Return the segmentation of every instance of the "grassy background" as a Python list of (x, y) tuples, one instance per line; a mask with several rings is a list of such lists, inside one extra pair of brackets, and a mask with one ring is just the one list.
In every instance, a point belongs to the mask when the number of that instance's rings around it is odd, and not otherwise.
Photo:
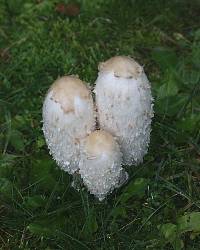
[[(80, 14), (74, 17), (69, 17), (65, 14), (55, 10), (59, 1), (1, 0), (0, 5), (0, 151), (0, 249), (53, 249), (156, 249), (199, 249), (200, 239), (200, 130), (200, 17), (199, 19), (200, 7), (199, 1), (126, 0), (122, 1), (116, 0), (84, 0), (80, 1)], [(142, 165), (128, 170), (130, 174), (129, 183), (109, 196), (107, 200), (100, 202), (83, 190), (78, 193), (71, 186), (71, 177), (59, 169), (49, 155), (46, 147), (41, 129), (41, 109), (45, 94), (51, 83), (59, 76), (66, 74), (77, 74), (92, 85), (96, 77), (98, 63), (115, 55), (130, 55), (143, 65), (152, 85), (153, 94), (155, 98), (155, 114), (149, 152)]]

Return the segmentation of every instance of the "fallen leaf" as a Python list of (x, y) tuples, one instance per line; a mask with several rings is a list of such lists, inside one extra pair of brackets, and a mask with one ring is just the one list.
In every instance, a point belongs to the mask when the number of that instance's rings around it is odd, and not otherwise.
[(80, 12), (80, 6), (77, 4), (76, 4), (70, 3), (72, 4), (67, 4), (65, 9), (66, 11), (66, 15), (68, 16), (72, 16), (70, 17), (74, 16), (77, 16)]
[(60, 4), (57, 4), (56, 9), (57, 12), (64, 15), (71, 17), (73, 17), (77, 16), (80, 12), (80, 6), (78, 4), (72, 3), (66, 4), (62, 3), (58, 3)]
[(65, 4), (61, 3), (57, 4), (55, 9), (58, 13), (63, 14), (65, 14)]

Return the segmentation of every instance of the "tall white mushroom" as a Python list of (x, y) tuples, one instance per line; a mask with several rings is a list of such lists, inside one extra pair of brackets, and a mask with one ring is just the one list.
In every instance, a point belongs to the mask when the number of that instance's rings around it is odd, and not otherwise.
[(129, 165), (136, 165), (143, 161), (143, 157), (147, 151), (150, 138), (151, 124), (151, 120), (153, 116), (153, 108), (150, 84), (144, 72), (143, 67), (139, 65), (136, 61), (129, 57), (123, 56), (117, 56), (99, 64), (99, 73), (96, 82), (95, 92), (96, 96), (96, 102), (98, 113), (100, 128), (109, 132), (118, 138), (118, 142), (121, 147), (121, 150), (123, 154), (123, 163)]
[(51, 154), (61, 168), (71, 174), (75, 172), (78, 168), (80, 157), (80, 140), (86, 137), (95, 127), (95, 122), (93, 102), (90, 90), (86, 86), (78, 77), (72, 75), (62, 77), (55, 81), (49, 90), (44, 101), (43, 108), (43, 130), (46, 141)]
[(121, 166), (122, 160), (122, 154), (118, 144), (112, 135), (105, 131), (99, 130), (93, 132), (87, 137), (83, 140), (81, 154), (81, 159), (79, 167), (79, 172), (82, 178), (84, 183), (87, 187), (90, 193), (95, 195), (101, 201), (111, 192), (117, 187), (121, 186), (128, 178), (128, 174), (123, 170)]

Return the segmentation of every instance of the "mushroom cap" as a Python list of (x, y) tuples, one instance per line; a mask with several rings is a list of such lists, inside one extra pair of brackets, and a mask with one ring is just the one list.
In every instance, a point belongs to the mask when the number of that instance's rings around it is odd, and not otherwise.
[(90, 93), (90, 92), (84, 82), (80, 80), (77, 76), (71, 75), (69, 76), (64, 76), (56, 80), (51, 86), (49, 91), (53, 91), (52, 98), (51, 96), (52, 100), (53, 100), (61, 105), (61, 107), (65, 113), (72, 112), (74, 112), (75, 108), (74, 107), (74, 98), (77, 96), (83, 99), (89, 100), (91, 98)]
[(64, 76), (55, 81), (49, 90), (43, 104), (43, 130), (46, 141), (51, 154), (61, 168), (70, 173), (74, 173), (78, 168), (80, 157), (80, 141), (92, 131), (94, 130), (95, 125), (94, 106), (90, 90), (86, 87), (82, 81), (75, 76)]
[(126, 179), (127, 181), (127, 175), (125, 179), (123, 170), (121, 166), (122, 159), (122, 155), (120, 151), (120, 147), (113, 136), (107, 132), (102, 130), (98, 130), (93, 132), (83, 141), (81, 159), (79, 167), (79, 172), (82, 178), (84, 183), (87, 187), (90, 193), (93, 194), (101, 200), (102, 200), (111, 192), (117, 187), (123, 184)]
[(115, 140), (112, 135), (105, 131), (101, 130), (96, 130), (87, 137), (85, 141), (85, 151), (86, 151), (88, 155), (100, 156), (102, 154), (111, 154), (116, 151), (115, 150), (117, 146)]
[(123, 56), (117, 56), (108, 60), (100, 66), (100, 71), (97, 79), (95, 83), (96, 104), (98, 112), (97, 115), (100, 129), (106, 130), (114, 136), (115, 136), (123, 154), (123, 164), (130, 165), (136, 165), (142, 162), (144, 156), (147, 152), (148, 146), (150, 140), (151, 122), (153, 115), (153, 108), (151, 90), (150, 84), (142, 68), (139, 64), (129, 57)]
[(99, 70), (99, 72), (113, 72), (116, 77), (133, 78), (137, 79), (141, 74), (143, 70), (143, 69), (135, 60), (130, 57), (126, 56), (116, 56), (114, 57), (113, 57), (104, 62), (100, 63), (98, 68)]

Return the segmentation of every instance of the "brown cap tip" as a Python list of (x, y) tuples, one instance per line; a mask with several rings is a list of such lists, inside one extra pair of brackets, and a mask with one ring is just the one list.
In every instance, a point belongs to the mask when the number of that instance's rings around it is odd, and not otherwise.
[(53, 100), (61, 105), (61, 107), (65, 113), (74, 112), (74, 100), (75, 96), (78, 96), (83, 99), (89, 99), (91, 98), (89, 89), (86, 86), (77, 76), (71, 75), (69, 76), (64, 76), (56, 80), (52, 85), (49, 91), (53, 91), (51, 99)]
[(113, 151), (115, 147), (115, 143), (117, 143), (114, 139), (114, 137), (109, 133), (105, 131), (101, 130), (97, 130), (93, 132), (86, 138), (85, 145), (86, 152), (90, 155), (94, 155), (95, 156), (100, 154), (104, 152), (108, 153)]
[(140, 75), (143, 70), (143, 69), (135, 60), (130, 57), (126, 56), (115, 56), (104, 62), (100, 63), (98, 68), (100, 72), (114, 72), (114, 75), (117, 77), (132, 78), (136, 78)]

